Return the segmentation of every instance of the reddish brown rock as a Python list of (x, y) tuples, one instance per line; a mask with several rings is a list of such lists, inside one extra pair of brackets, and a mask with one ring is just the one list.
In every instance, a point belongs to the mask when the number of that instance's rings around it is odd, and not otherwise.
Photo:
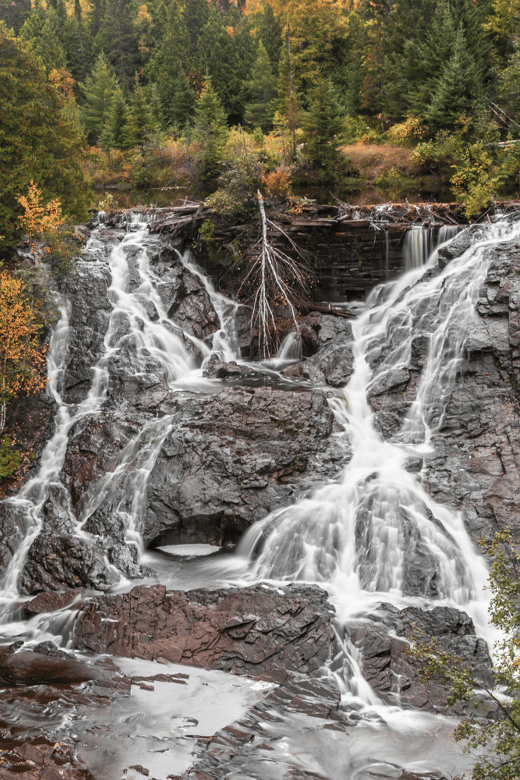
[(43, 592), (30, 601), (24, 604), (23, 608), (26, 615), (29, 618), (37, 614), (41, 614), (59, 610), (69, 606), (82, 592), (82, 588), (77, 588), (60, 593), (56, 592)]
[(163, 658), (170, 662), (258, 675), (277, 670), (309, 672), (319, 669), (329, 656), (334, 637), (331, 620), (333, 611), (325, 592), (316, 586), (290, 585), (282, 590), (259, 586), (249, 588), (213, 591), (203, 590), (167, 592), (165, 586), (138, 587), (123, 595), (97, 597), (83, 607), (79, 613), (76, 626), (75, 643), (78, 649), (153, 660)]

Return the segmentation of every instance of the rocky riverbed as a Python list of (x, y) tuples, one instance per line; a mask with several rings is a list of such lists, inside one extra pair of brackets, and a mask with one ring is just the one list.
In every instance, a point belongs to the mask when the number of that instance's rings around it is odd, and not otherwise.
[[(139, 223), (95, 229), (75, 275), (65, 283), (61, 336), (50, 344), (56, 366), (47, 396), (18, 401), (12, 408), (7, 430), (23, 435), (35, 454), (21, 491), (0, 503), (0, 568), (5, 580), (3, 645), (0, 666), (1, 777), (113, 779), (96, 759), (90, 714), (98, 708), (104, 712), (162, 686), (179, 692), (193, 668), (259, 682), (256, 700), (245, 701), (242, 714), (207, 734), (183, 733), (162, 752), (180, 750), (191, 756), (182, 769), (151, 768), (143, 761), (110, 769), (124, 777), (191, 778), (336, 778), (357, 771), (356, 778), (441, 778), (447, 770), (431, 756), (419, 767), (396, 746), (357, 755), (352, 747), (363, 730), (389, 728), (380, 707), (412, 709), (445, 717), (447, 689), (439, 678), (425, 683), (407, 649), (414, 624), (467, 661), (483, 684), (492, 684), (490, 653), (464, 608), (477, 597), (471, 571), (458, 584), (470, 594), (456, 601), (439, 561), (439, 550), (455, 550), (463, 570), (469, 559), (442, 514), (461, 512), (471, 539), (516, 524), (518, 485), (518, 384), (520, 329), (520, 240), (514, 235), (487, 247), (478, 294), (468, 304), (472, 325), (445, 361), (455, 360), (450, 376), (438, 373), (430, 358), (447, 298), (426, 295), (402, 314), (398, 308), (418, 283), (436, 285), (451, 261), (482, 239), (482, 228), (471, 229), (443, 249), (422, 278), (419, 270), (392, 300), (395, 313), (377, 338), (367, 315), (364, 337), (348, 320), (317, 312), (302, 319), (300, 337), (304, 347), (299, 359), (261, 363), (240, 360), (240, 347), (250, 340), (242, 314), (190, 262)], [(337, 522), (324, 515), (323, 562), (307, 537), (299, 545), (299, 564), (287, 553), (287, 577), (265, 575), (270, 542), (280, 537), (280, 550), (293, 550), (282, 532), (291, 506), (310, 507), (297, 523), (316, 522), (320, 504), (331, 504), (335, 485), (346, 491), (330, 511), (337, 513), (356, 494), (355, 540), (359, 548), (349, 585), (332, 577), (349, 546)], [(378, 446), (406, 447), (402, 479), (412, 480), (392, 505), (379, 464), (367, 469), (351, 491), (347, 469), (359, 469), (355, 387), (360, 366), (360, 338), (367, 340), (368, 404)], [(430, 382), (448, 389), (428, 401), (428, 447), (422, 447), (418, 428), (404, 440), (420, 390)], [(403, 554), (396, 585), (375, 557), (390, 558), (397, 546)], [(155, 663), (156, 673), (131, 674), (124, 658)], [(396, 532), (383, 543), (373, 520), (380, 515)], [(372, 693), (363, 695), (353, 683), (353, 660)], [(216, 552), (204, 560), (189, 553), (191, 545), (211, 545)], [(246, 531), (258, 529), (246, 552), (232, 553)], [(442, 541), (415, 525), (417, 512)], [(309, 746), (296, 748), (298, 731), (309, 735)], [(377, 296), (372, 301), (376, 318), (381, 316)], [(359, 593), (371, 595), (366, 610)]]

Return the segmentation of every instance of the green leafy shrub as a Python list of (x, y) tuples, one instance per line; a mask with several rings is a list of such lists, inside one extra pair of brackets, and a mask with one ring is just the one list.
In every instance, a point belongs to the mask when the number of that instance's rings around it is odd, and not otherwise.
[[(474, 678), (472, 669), (459, 657), (444, 650), (434, 638), (424, 642), (419, 632), (415, 632), (409, 654), (421, 662), (424, 677), (428, 679), (433, 675), (440, 675), (451, 687), (448, 706), (464, 700), (469, 703), (469, 715), (463, 718), (454, 733), (456, 741), (465, 741), (465, 751), (474, 754), (476, 761), (472, 773), (472, 780), (517, 780), (520, 775), (520, 610), (520, 553), (514, 548), (510, 531), (506, 529), (496, 535), (491, 543), (482, 540), (479, 545), (492, 561), (488, 587), (492, 595), (490, 606), (491, 624), (498, 629), (502, 638), (494, 644), (494, 689), (487, 688)], [(491, 708), (499, 715), (491, 720), (485, 716)]]
[(0, 442), (0, 481), (6, 480), (14, 474), (20, 465), (21, 461), (21, 453), (12, 447), (11, 439), (9, 435), (5, 435)]
[(264, 170), (253, 140), (251, 136), (239, 128), (233, 128), (230, 132), (224, 153), (223, 169), (218, 180), (219, 188), (206, 201), (206, 205), (216, 213), (235, 217), (248, 215), (248, 211), (253, 206), (256, 214), (256, 206), (254, 202), (256, 192), (260, 185)]

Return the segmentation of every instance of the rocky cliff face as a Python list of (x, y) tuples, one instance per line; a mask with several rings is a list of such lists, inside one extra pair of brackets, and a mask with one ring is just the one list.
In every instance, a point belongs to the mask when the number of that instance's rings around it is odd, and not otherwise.
[[(426, 457), (423, 464), (410, 464), (415, 468), (423, 467), (423, 479), (428, 492), (437, 500), (463, 512), (466, 526), (475, 542), (482, 536), (492, 536), (497, 530), (512, 527), (516, 539), (520, 540), (519, 509), (520, 471), (519, 375), (520, 365), (520, 242), (516, 239), (487, 250), (492, 259), (476, 305), (476, 314), (439, 428), (433, 439), (434, 453), (432, 457)], [(411, 358), (407, 369), (392, 377), (385, 387), (373, 388), (371, 403), (385, 438), (394, 436), (414, 397), (414, 391), (423, 368), (428, 347), (428, 337), (424, 335), (414, 342)], [(440, 264), (445, 265), (451, 258), (460, 255), (470, 244), (475, 228), (441, 252)]]
[[(425, 502), (401, 512), (400, 521), (406, 529), (400, 598), (420, 597), (428, 609), (382, 603), (346, 624), (336, 620), (325, 589), (301, 584), (184, 591), (157, 583), (160, 574), (141, 562), (140, 547), (203, 543), (233, 548), (246, 530), (274, 512), (312, 495), (317, 486), (337, 481), (353, 456), (353, 443), (345, 434), (342, 412), (350, 402), (341, 390), (355, 372), (360, 355), (351, 324), (345, 319), (314, 312), (301, 323), (302, 359), (280, 365), (243, 364), (222, 346), (222, 305), (200, 274), (159, 237), (143, 237), (148, 259), (145, 278), (141, 248), (127, 240), (129, 233), (117, 227), (99, 231), (86, 252), (77, 275), (68, 282), (70, 336), (56, 402), (37, 402), (37, 419), (48, 436), (57, 407), (71, 422), (62, 429), (63, 453), (60, 471), (26, 498), (0, 503), (0, 572), (9, 574), (23, 538), (30, 532), (28, 545), (16, 574), (20, 593), (41, 596), (25, 608), (25, 617), (69, 608), (75, 646), (82, 651), (173, 662), (263, 677), (279, 686), (236, 727), (221, 731), (209, 745), (200, 743), (195, 776), (219, 779), (230, 775), (264, 777), (260, 743), (275, 754), (281, 777), (313, 777), (282, 752), (283, 733), (269, 732), (269, 722), (300, 717), (321, 720), (319, 730), (347, 737), (359, 711), (340, 707), (340, 685), (348, 688), (346, 648), (352, 644), (361, 655), (365, 677), (382, 702), (445, 713), (447, 689), (438, 678), (425, 685), (406, 651), (414, 623), (467, 661), (483, 684), (492, 684), (488, 651), (464, 611), (434, 605), (438, 595), (438, 560), (412, 524), (413, 511), (424, 513), (432, 526), (441, 526)], [(462, 511), (472, 539), (510, 525), (520, 541), (519, 502), (520, 239), (489, 248), (487, 269), (449, 391), (436, 412), (430, 451), (407, 460), (408, 473), (416, 474), (430, 497), (454, 511)], [(367, 354), (371, 369), (390, 366), (369, 385), (369, 404), (382, 442), (397, 442), (427, 368), (435, 315), (426, 299), (395, 332), (413, 332), (409, 350), (392, 365), (395, 343), (383, 339)], [(367, 517), (392, 510), (388, 503), (376, 501), (377, 467), (359, 488), (367, 491), (352, 532), (359, 547), (374, 545), (357, 563), (361, 585), (370, 591), (377, 549)], [(470, 231), (445, 249), (424, 278), (434, 279), (477, 238), (477, 231)], [(123, 578), (141, 583), (128, 592), (103, 595)], [(109, 262), (113, 248), (121, 248), (120, 280)], [(30, 498), (41, 523), (35, 528), (26, 507)], [(312, 543), (301, 544), (309, 562), (316, 556)], [(331, 560), (342, 544), (331, 532)], [(23, 425), (21, 407), (16, 409), (10, 425)], [(399, 777), (399, 767), (380, 777)], [(275, 521), (262, 530), (269, 539)], [(453, 541), (441, 527), (447, 546)], [(322, 676), (326, 665), (335, 675)], [(131, 295), (133, 311), (124, 306)], [(318, 581), (329, 588), (325, 574)]]

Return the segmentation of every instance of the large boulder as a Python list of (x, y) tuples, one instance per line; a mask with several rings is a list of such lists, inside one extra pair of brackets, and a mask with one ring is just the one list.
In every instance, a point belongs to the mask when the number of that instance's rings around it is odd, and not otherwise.
[[(270, 387), (248, 388), (225, 388), (215, 396), (187, 400), (165, 439), (149, 479), (147, 488), (148, 506), (142, 531), (145, 542), (150, 544), (235, 541), (247, 527), (276, 508), (292, 502), (296, 490), (310, 476), (314, 479), (336, 472), (345, 455), (340, 444), (330, 439), (333, 428), (333, 415), (323, 394), (315, 391), (290, 392)], [(318, 457), (324, 458), (318, 466)]]
[[(486, 687), (493, 687), (492, 664), (486, 643), (475, 635), (473, 623), (466, 613), (449, 607), (436, 607), (430, 610), (411, 607), (400, 610), (390, 604), (383, 603), (375, 613), (347, 630), (352, 641), (362, 651), (364, 676), (379, 696), (388, 703), (435, 711), (445, 711), (451, 687), (437, 674), (425, 680), (422, 663), (408, 653), (411, 638), (426, 642), (434, 637), (441, 649), (462, 660), (471, 670), (478, 683)], [(456, 711), (464, 712), (461, 704)]]
[(327, 600), (327, 594), (317, 586), (289, 585), (282, 590), (264, 585), (241, 589), (218, 590), (168, 591), (162, 585), (149, 587), (137, 586), (124, 595), (95, 597), (80, 610), (76, 623), (74, 645), (80, 650), (153, 660), (164, 659), (169, 662), (256, 675), (291, 670), (307, 673), (318, 670), (329, 658), (334, 639), (332, 623), (333, 610)]

